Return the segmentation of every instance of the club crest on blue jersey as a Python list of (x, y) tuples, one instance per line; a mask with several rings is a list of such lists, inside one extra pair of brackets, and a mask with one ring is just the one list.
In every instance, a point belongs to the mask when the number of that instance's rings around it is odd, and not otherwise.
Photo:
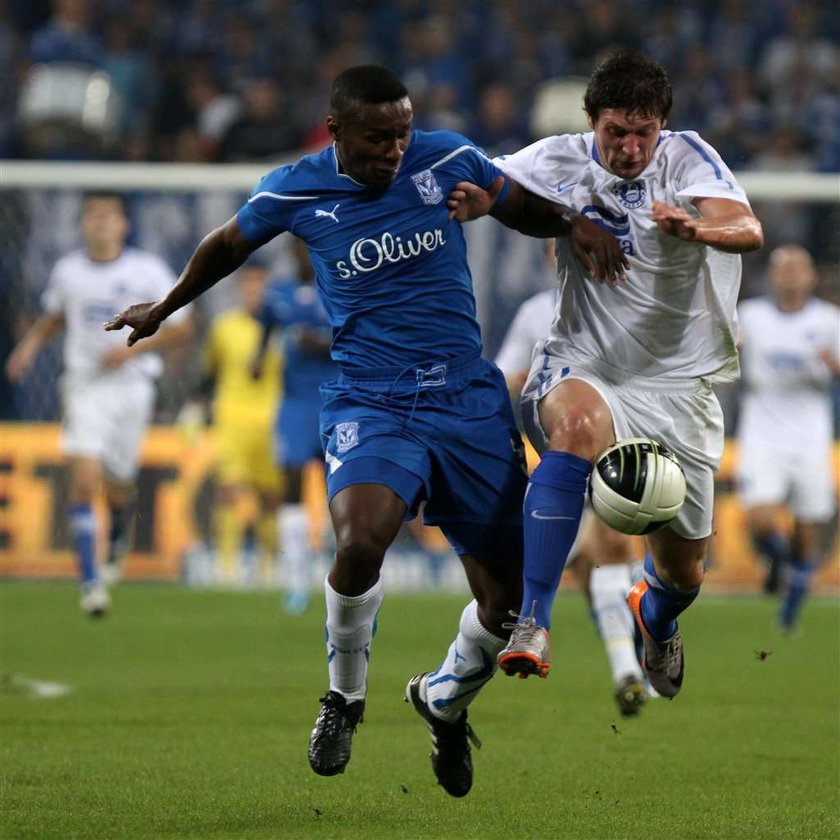
[(641, 206), (645, 203), (646, 193), (646, 188), (643, 180), (637, 180), (620, 184), (613, 188), (614, 193), (622, 204), (630, 209), (634, 209)]
[(434, 176), (431, 170), (428, 169), (411, 176), (411, 179), (419, 193), (424, 204), (431, 205), (439, 204), (443, 197), (443, 193)]
[(344, 422), (336, 424), (336, 451), (340, 453), (345, 452), (359, 444), (358, 428), (359, 422)]

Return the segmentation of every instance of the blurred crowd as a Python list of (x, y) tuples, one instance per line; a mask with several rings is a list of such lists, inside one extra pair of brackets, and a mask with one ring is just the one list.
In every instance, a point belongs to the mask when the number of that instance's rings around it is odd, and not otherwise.
[[(649, 51), (669, 68), (676, 92), (671, 127), (696, 129), (718, 148), (732, 169), (840, 171), (840, 20), (834, 3), (817, 0), (434, 0), (58, 0), (7, 0), (7, 22), (0, 24), (0, 157), (158, 161), (259, 161), (325, 143), (323, 120), (330, 82), (339, 70), (356, 63), (383, 63), (397, 70), (411, 90), (419, 127), (459, 129), (494, 154), (518, 148), (535, 138), (535, 101), (546, 80), (588, 76), (597, 57), (613, 45), (633, 46)], [(51, 96), (61, 104), (70, 96), (68, 66), (96, 72), (111, 95), (105, 131), (70, 131), (43, 117)], [(60, 83), (41, 72), (59, 63), (65, 68)], [(570, 103), (572, 121), (580, 119), (579, 98)], [(97, 115), (87, 114), (87, 126), (96, 125)]]
[[(674, 87), (674, 107), (668, 127), (699, 130), (735, 171), (840, 172), (840, 20), (835, 3), (817, 0), (321, 0), (6, 0), (0, 22), (0, 158), (198, 162), (263, 162), (288, 159), (328, 143), (324, 122), (331, 81), (340, 70), (357, 63), (380, 62), (397, 70), (410, 90), (419, 128), (460, 130), (493, 155), (511, 152), (548, 133), (585, 130), (581, 90), (595, 63), (612, 46), (643, 48), (668, 66)], [(52, 263), (74, 246), (78, 193), (10, 192), (0, 212), (0, 287), (13, 303), (0, 322), (0, 358), (33, 314)], [(539, 244), (492, 225), (469, 229), (480, 318), (489, 354), (496, 350), (519, 303), (545, 285)], [(773, 200), (754, 204), (765, 230), (767, 249), (745, 256), (742, 297), (763, 293), (769, 249), (789, 241), (804, 245), (817, 259), (821, 297), (840, 300), (838, 204)], [(134, 244), (161, 255), (177, 272), (202, 234), (234, 211), (242, 195), (147, 194), (130, 195)], [(50, 375), (41, 375), (28, 397), (3, 398), (13, 417), (52, 418), (57, 411)], [(183, 398), (179, 377), (163, 379), (164, 404), (176, 411)], [(279, 246), (276, 263), (283, 269), (285, 249)]]

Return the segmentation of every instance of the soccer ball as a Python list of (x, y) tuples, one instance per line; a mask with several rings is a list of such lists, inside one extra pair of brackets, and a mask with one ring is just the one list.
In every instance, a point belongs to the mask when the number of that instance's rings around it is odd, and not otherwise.
[(643, 438), (631, 438), (619, 441), (604, 451), (597, 459), (590, 480), (589, 490), (591, 503), (596, 514), (611, 527), (620, 532), (633, 535), (650, 533), (670, 522), (679, 512), (685, 500), (686, 486), (684, 473), (675, 455), (660, 442)]

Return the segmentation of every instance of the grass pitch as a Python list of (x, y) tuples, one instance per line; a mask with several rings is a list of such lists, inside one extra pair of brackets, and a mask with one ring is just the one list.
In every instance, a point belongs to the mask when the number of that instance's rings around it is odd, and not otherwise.
[[(579, 594), (562, 595), (555, 608), (554, 667), (549, 680), (496, 678), (471, 708), (471, 720), (485, 746), (474, 753), (475, 787), (467, 798), (453, 801), (433, 782), (425, 727), (401, 698), (407, 677), (437, 665), (452, 637), (465, 598), (448, 596), (386, 596), (374, 645), (366, 719), (356, 735), (352, 760), (344, 777), (314, 777), (306, 761), (307, 740), (326, 681), (321, 605), (299, 618), (283, 615), (275, 593), (195, 592), (176, 587), (128, 585), (116, 591), (114, 614), (99, 622), (81, 615), (73, 585), (6, 583), (0, 586), (2, 763), (2, 838), (17, 838), (474, 838), (828, 838), (840, 836), (840, 610), (833, 600), (808, 603), (800, 637), (783, 639), (774, 629), (775, 604), (759, 599), (702, 597), (681, 622), (688, 656), (685, 687), (676, 701), (652, 700), (638, 720), (621, 720), (614, 706), (605, 656)], [(37, 697), (45, 681), (71, 687), (65, 696)]]

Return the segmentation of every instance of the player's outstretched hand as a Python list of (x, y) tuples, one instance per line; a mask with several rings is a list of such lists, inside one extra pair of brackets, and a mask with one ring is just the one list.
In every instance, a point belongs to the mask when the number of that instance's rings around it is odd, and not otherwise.
[(156, 301), (147, 303), (134, 304), (104, 324), (105, 331), (119, 330), (126, 326), (134, 328), (127, 340), (127, 344), (130, 348), (139, 340), (153, 335), (158, 329), (163, 320), (158, 311)]
[(618, 239), (583, 215), (576, 215), (572, 221), (571, 241), (575, 255), (590, 275), (600, 283), (606, 283), (614, 287), (621, 281), (626, 281), (626, 271), (630, 266)]
[(684, 241), (695, 241), (697, 237), (697, 220), (690, 215), (685, 209), (660, 201), (653, 201), (651, 218), (663, 232)]
[(455, 219), (460, 222), (466, 222), (488, 214), (492, 208), (504, 185), (504, 177), (499, 175), (487, 191), (471, 182), (460, 182), (455, 185), (447, 200), (450, 219)]

